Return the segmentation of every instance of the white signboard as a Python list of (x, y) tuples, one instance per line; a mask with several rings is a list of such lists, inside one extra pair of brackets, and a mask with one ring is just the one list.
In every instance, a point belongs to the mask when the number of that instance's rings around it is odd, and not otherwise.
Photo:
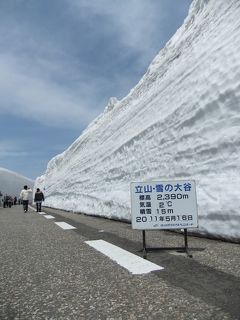
[(132, 224), (132, 228), (145, 230), (150, 229), (168, 229), (189, 228), (198, 227), (197, 206), (195, 180), (177, 180), (175, 181), (161, 181), (139, 182), (131, 182), (131, 202)]

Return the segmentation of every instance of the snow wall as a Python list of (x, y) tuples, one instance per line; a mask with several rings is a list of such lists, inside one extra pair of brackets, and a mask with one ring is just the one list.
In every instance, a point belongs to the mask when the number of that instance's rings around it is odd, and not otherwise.
[(37, 179), (35, 186), (44, 189), (46, 197), (46, 206), (73, 211), (130, 221), (130, 181), (137, 181), (179, 179), (196, 179), (199, 220), (199, 228), (194, 232), (233, 241), (240, 241), (240, 18), (240, 0), (194, 0), (190, 8), (189, 13), (182, 26), (156, 57), (141, 80), (123, 100), (119, 101), (115, 98), (111, 98), (103, 113), (91, 123), (75, 142), (65, 151), (51, 160), (44, 175)]

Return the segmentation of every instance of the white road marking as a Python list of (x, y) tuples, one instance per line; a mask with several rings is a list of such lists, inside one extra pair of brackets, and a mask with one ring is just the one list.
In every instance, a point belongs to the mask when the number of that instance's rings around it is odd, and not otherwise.
[(37, 212), (36, 208), (30, 205), (29, 204), (29, 208), (36, 212), (40, 214), (47, 214), (44, 212)]
[(51, 215), (45, 215), (43, 216), (47, 219), (55, 219), (55, 217)]
[(152, 271), (160, 270), (164, 269), (164, 268), (149, 261), (131, 253), (127, 251), (109, 243), (103, 240), (94, 240), (92, 241), (85, 241), (88, 245), (94, 248), (110, 258), (126, 269), (130, 271), (133, 274), (143, 274), (148, 273)]
[(67, 223), (63, 222), (55, 222), (55, 224), (56, 224), (60, 227), (65, 230), (75, 229), (77, 228)]

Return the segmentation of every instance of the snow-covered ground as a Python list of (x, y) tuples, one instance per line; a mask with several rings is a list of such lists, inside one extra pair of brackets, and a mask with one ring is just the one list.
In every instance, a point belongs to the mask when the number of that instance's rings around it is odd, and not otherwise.
[(33, 180), (19, 174), (10, 170), (4, 168), (0, 168), (0, 190), (3, 195), (7, 194), (12, 196), (16, 196), (19, 197), (20, 193), (23, 188), (24, 185), (28, 185), (31, 188), (33, 188), (34, 182)]
[(111, 99), (104, 112), (95, 119), (73, 144), (64, 152), (51, 160), (44, 175), (37, 179), (35, 186), (44, 189), (46, 197), (45, 204), (52, 207), (127, 220), (131, 220), (130, 203), (130, 182), (167, 179), (192, 179), (196, 180), (199, 218), (199, 228), (194, 232), (235, 241), (240, 239), (240, 18), (240, 0), (195, 0), (183, 25), (155, 58), (144, 76), (123, 100)]

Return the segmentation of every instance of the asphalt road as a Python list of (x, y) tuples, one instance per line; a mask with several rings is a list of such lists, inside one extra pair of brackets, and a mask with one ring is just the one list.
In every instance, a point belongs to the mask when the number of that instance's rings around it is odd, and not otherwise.
[[(87, 244), (86, 241), (101, 239), (142, 257), (142, 232), (132, 229), (130, 224), (46, 208), (42, 208), (45, 213), (51, 215), (53, 219), (48, 219), (32, 210), (28, 213), (24, 213), (21, 206), (15, 206), (11, 208), (0, 209), (0, 319), (19, 319), (23, 320), (34, 319), (132, 320), (136, 319), (207, 320), (240, 319), (240, 248), (238, 244), (189, 236), (188, 243), (194, 258), (190, 258), (184, 253), (168, 250), (149, 252), (146, 259), (165, 269), (145, 274), (134, 274)], [(146, 233), (148, 247), (177, 247), (183, 245), (183, 235), (165, 231), (150, 231)], [(54, 222), (66, 222), (77, 229), (64, 230)]]

